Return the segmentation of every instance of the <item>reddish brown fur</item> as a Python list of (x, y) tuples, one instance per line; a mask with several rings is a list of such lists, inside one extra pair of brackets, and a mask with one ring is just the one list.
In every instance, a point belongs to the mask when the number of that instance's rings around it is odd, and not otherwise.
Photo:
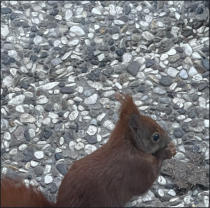
[[(121, 207), (133, 197), (131, 196), (143, 194), (150, 188), (157, 177), (163, 160), (172, 157), (175, 153), (175, 147), (171, 142), (168, 146), (168, 140), (164, 131), (157, 123), (150, 118), (139, 114), (138, 110), (130, 96), (123, 96), (119, 94), (116, 96), (121, 103), (120, 118), (113, 131), (108, 142), (100, 148), (91, 154), (75, 162), (70, 169), (64, 178), (59, 189), (56, 206), (63, 207), (108, 207), (112, 206)], [(141, 133), (140, 137), (145, 138), (155, 131), (158, 131), (162, 136), (164, 140), (164, 146), (161, 146), (154, 154), (150, 154), (135, 147), (134, 137), (129, 127), (129, 122), (133, 115), (137, 115), (138, 119), (139, 119), (138, 124), (141, 129)]]
[(51, 207), (54, 205), (46, 199), (41, 192), (37, 190), (31, 186), (30, 187), (26, 187), (22, 182), (9, 178), (6, 177), (1, 180), (1, 207)]

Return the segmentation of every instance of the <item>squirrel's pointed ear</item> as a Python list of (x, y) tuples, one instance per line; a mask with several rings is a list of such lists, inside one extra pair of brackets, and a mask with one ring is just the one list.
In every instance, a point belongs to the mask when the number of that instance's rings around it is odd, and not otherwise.
[(117, 101), (118, 100), (121, 104), (125, 101), (125, 95), (120, 93), (115, 93), (115, 97)]
[(128, 125), (132, 132), (135, 133), (136, 133), (138, 128), (139, 128), (139, 123), (138, 125), (139, 119), (139, 115), (135, 114), (132, 114), (129, 119)]

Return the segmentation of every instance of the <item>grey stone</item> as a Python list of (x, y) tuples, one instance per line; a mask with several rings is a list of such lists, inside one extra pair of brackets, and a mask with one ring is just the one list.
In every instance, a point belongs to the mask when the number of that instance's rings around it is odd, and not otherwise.
[(175, 130), (174, 128), (173, 135), (177, 138), (181, 138), (184, 134), (183, 130), (180, 128), (176, 128)]
[(62, 87), (60, 90), (61, 93), (64, 94), (73, 94), (74, 93), (74, 89), (71, 87)]
[(67, 165), (63, 163), (60, 163), (56, 165), (57, 170), (63, 175), (67, 175), (66, 174), (68, 170)]
[(209, 70), (209, 60), (205, 58), (206, 59), (202, 59), (202, 64), (206, 70)]
[(41, 166), (37, 166), (34, 168), (34, 172), (37, 177), (42, 176), (44, 172), (44, 168)]
[(92, 136), (88, 135), (87, 137), (86, 135), (86, 139), (89, 144), (96, 144), (97, 143), (97, 139), (96, 136)]
[(139, 70), (140, 66), (138, 62), (137, 61), (133, 61), (135, 62), (130, 63), (127, 68), (127, 70), (131, 75), (136, 76)]
[(164, 86), (170, 86), (173, 82), (173, 81), (170, 77), (166, 76), (161, 76), (161, 79), (159, 81), (160, 84)]

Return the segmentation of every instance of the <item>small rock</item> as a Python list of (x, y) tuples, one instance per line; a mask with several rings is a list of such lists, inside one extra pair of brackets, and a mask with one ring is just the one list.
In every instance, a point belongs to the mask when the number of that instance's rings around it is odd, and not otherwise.
[(167, 59), (168, 58), (168, 54), (162, 54), (160, 58), (161, 61), (163, 61)]
[(164, 196), (164, 191), (161, 189), (159, 189), (158, 192), (159, 196), (162, 197)]
[(1, 35), (4, 39), (5, 38), (8, 36), (9, 32), (9, 27), (6, 25), (1, 24)]
[(138, 62), (137, 61), (133, 61), (135, 62), (130, 63), (127, 68), (127, 70), (132, 76), (136, 76), (139, 70), (140, 66)]
[(20, 121), (23, 123), (34, 123), (36, 121), (35, 117), (34, 117), (31, 115), (27, 113), (23, 113), (25, 114), (21, 114), (20, 117)]
[(96, 136), (87, 136), (86, 139), (89, 144), (96, 144), (97, 143), (97, 139)]
[(76, 151), (77, 150), (80, 150), (84, 148), (84, 144), (80, 142), (78, 142), (75, 146)]
[(37, 166), (34, 168), (34, 172), (37, 177), (42, 176), (44, 171), (43, 167), (41, 166)]
[(18, 95), (14, 97), (7, 103), (10, 105), (18, 105), (23, 103), (25, 99), (25, 95)]
[[(79, 39), (73, 39), (69, 41), (68, 44), (70, 46), (75, 46), (79, 43)], [(71, 51), (70, 50), (70, 52), (71, 52)]]
[(167, 74), (173, 78), (175, 78), (179, 72), (179, 71), (174, 68), (170, 67), (169, 67), (167, 71)]
[(77, 26), (73, 26), (70, 28), (70, 32), (72, 32), (79, 36), (81, 36), (85, 35), (85, 33), (83, 29), (81, 27)]
[(53, 182), (53, 179), (51, 175), (46, 175), (44, 178), (44, 180), (45, 184), (49, 184)]
[(114, 20), (114, 24), (119, 25), (124, 25), (126, 23), (124, 21), (120, 20)]
[(181, 128), (177, 128), (175, 129), (174, 130), (173, 135), (177, 138), (182, 138), (182, 137), (184, 134), (183, 130)]
[(193, 77), (194, 75), (198, 74), (197, 70), (192, 66), (191, 66), (188, 73), (189, 75), (189, 76)]
[(169, 195), (172, 196), (176, 196), (176, 192), (172, 189), (171, 188), (168, 192)]
[(48, 102), (48, 98), (44, 95), (41, 95), (37, 98), (36, 103), (39, 104), (46, 104)]
[(188, 79), (188, 74), (186, 70), (184, 69), (182, 69), (179, 74), (180, 77), (185, 80), (186, 79)]
[(64, 94), (73, 94), (74, 93), (74, 89), (71, 87), (62, 87), (60, 90), (61, 93)]
[(132, 59), (132, 55), (130, 53), (126, 53), (124, 54), (123, 55), (123, 63), (129, 63)]
[(68, 171), (67, 165), (62, 163), (60, 163), (56, 165), (57, 170), (64, 176), (64, 174), (65, 176)]
[(146, 64), (145, 62), (146, 68), (149, 68), (155, 64), (155, 61), (151, 59), (146, 59)]
[(91, 105), (96, 104), (96, 103), (98, 96), (97, 94), (94, 94), (90, 96), (86, 98), (85, 97), (84, 103), (87, 105)]
[(3, 79), (2, 84), (3, 87), (8, 87), (8, 88), (12, 86), (13, 84), (13, 78), (11, 76), (7, 76)]
[(181, 160), (185, 159), (185, 155), (183, 153), (179, 152), (178, 151), (174, 157), (174, 159)]
[(69, 119), (72, 121), (76, 119), (78, 117), (79, 113), (76, 109), (75, 111), (72, 111), (69, 116)]
[(2, 7), (1, 10), (1, 14), (8, 14), (12, 13), (12, 10), (10, 8), (6, 7)]
[(40, 86), (40, 89), (45, 90), (51, 90), (52, 89), (60, 83), (58, 82), (52, 82), (48, 83), (44, 85)]
[(171, 63), (175, 63), (180, 59), (180, 55), (178, 54), (174, 54), (176, 55), (172, 55), (168, 57), (168, 61)]
[(175, 49), (171, 49), (166, 53), (171, 56), (176, 54), (176, 50)]
[(39, 45), (42, 41), (43, 40), (41, 36), (40, 37), (39, 35), (35, 37), (34, 40), (33, 40), (35, 45)]
[(102, 14), (100, 9), (95, 7), (96, 8), (93, 8), (91, 12), (94, 14), (99, 15), (101, 15)]
[(209, 128), (209, 120), (204, 120), (204, 126), (207, 128)]
[(97, 130), (97, 128), (95, 126), (91, 125), (88, 127), (87, 134), (91, 136), (96, 134)]
[(160, 84), (164, 86), (170, 86), (173, 82), (171, 78), (167, 76), (161, 76), (161, 79), (159, 81)]
[(208, 71), (209, 69), (209, 60), (205, 58), (206, 59), (202, 59), (202, 63), (206, 70)]
[(148, 41), (150, 41), (154, 39), (154, 35), (147, 31), (146, 31), (142, 33), (142, 37)]
[(190, 45), (188, 44), (183, 44), (184, 53), (188, 56), (191, 56), (192, 54), (192, 49)]
[(69, 9), (67, 9), (65, 13), (65, 20), (68, 21), (72, 18), (73, 14), (71, 10)]
[(114, 129), (114, 125), (112, 121), (110, 120), (106, 120), (103, 125), (103, 126), (109, 130), (113, 130)]
[(161, 185), (165, 185), (166, 184), (166, 180), (163, 176), (159, 176), (158, 179), (158, 183)]
[(157, 94), (162, 95), (166, 93), (166, 90), (163, 89), (159, 87), (155, 87), (153, 90), (153, 92)]
[(35, 153), (34, 151), (34, 155), (37, 159), (41, 159), (44, 158), (44, 154), (43, 151), (36, 151)]
[(195, 59), (201, 59), (201, 57), (199, 53), (197, 52), (193, 52), (192, 54), (192, 58)]
[(86, 145), (85, 146), (85, 152), (88, 154), (90, 154), (96, 150), (96, 147), (94, 145), (88, 144)]
[(185, 204), (189, 205), (191, 202), (191, 198), (193, 197), (189, 196), (185, 196), (184, 199)]

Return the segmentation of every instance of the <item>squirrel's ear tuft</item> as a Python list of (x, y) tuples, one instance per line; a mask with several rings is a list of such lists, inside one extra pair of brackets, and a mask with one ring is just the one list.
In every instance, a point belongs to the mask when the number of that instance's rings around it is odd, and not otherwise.
[(120, 114), (120, 118), (125, 117), (129, 118), (132, 114), (140, 115), (140, 114), (137, 107), (134, 102), (131, 96), (127, 94), (116, 93), (115, 96), (115, 98), (121, 103)]

